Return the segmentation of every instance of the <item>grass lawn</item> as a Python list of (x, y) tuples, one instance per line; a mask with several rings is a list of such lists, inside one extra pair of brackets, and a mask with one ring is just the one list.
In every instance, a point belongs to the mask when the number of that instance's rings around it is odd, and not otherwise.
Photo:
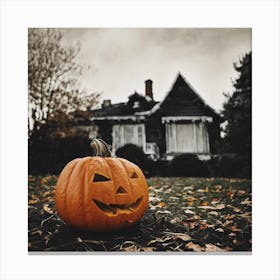
[(150, 206), (139, 224), (127, 230), (110, 233), (90, 233), (80, 232), (70, 228), (59, 218), (55, 210), (54, 201), (54, 194), (57, 176), (28, 176), (28, 251), (115, 251), (144, 252), (161, 251), (174, 252), (185, 251), (206, 252), (251, 251), (252, 221), (251, 181), (243, 179), (205, 178), (166, 178), (156, 177), (148, 179), (150, 199)]

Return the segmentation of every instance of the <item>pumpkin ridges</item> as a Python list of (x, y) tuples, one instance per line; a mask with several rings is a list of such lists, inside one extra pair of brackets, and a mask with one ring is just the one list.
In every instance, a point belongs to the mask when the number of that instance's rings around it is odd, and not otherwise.
[(88, 228), (88, 227), (84, 211), (84, 191), (83, 180), (81, 183), (80, 178), (86, 175), (84, 170), (84, 166), (86, 166), (90, 158), (91, 157), (86, 157), (77, 162), (69, 180), (68, 193), (67, 199), (66, 201), (67, 209), (71, 209), (68, 214), (71, 219), (72, 223), (77, 227)]
[(90, 173), (89, 169), (90, 163), (92, 158), (91, 157), (87, 157), (85, 163), (85, 168), (82, 169), (85, 171), (84, 180), (83, 197), (82, 204), (83, 202), (83, 210), (85, 222), (85, 225), (87, 229), (90, 229), (90, 220), (87, 215), (88, 211), (86, 211), (86, 207), (88, 198), (87, 192), (88, 182), (90, 178)]
[[(66, 198), (67, 200), (68, 187), (71, 175), (72, 174), (77, 162), (80, 160), (80, 157), (69, 162), (63, 170), (59, 176), (56, 188), (55, 195), (55, 201), (56, 209), (58, 213), (67, 223), (71, 224), (67, 207)], [(64, 183), (65, 179), (67, 183)]]
[[(139, 180), (141, 180), (143, 184), (145, 184), (147, 186), (146, 180), (141, 169), (135, 164), (127, 160), (122, 158), (118, 158), (119, 161), (123, 164), (127, 171), (128, 176), (130, 177), (131, 174), (128, 173), (132, 173), (135, 169), (136, 170), (138, 175), (139, 175)], [(137, 197), (138, 199), (138, 194), (134, 187), (133, 187), (130, 179), (130, 185), (134, 193), (136, 199)], [(133, 166), (133, 168), (130, 167)], [(131, 170), (128, 170), (129, 169)]]
[[(139, 181), (141, 178), (141, 183), (146, 186), (144, 193), (143, 201), (139, 207), (139, 210), (142, 209), (141, 211), (138, 211), (133, 214), (133, 219), (135, 220), (139, 220), (144, 213), (148, 207), (148, 202), (149, 198), (148, 191), (148, 186), (144, 175), (141, 169), (135, 164), (127, 160), (122, 158), (118, 158), (118, 160), (126, 167), (124, 168), (128, 168), (136, 170), (138, 175), (139, 175)], [(139, 192), (135, 191), (135, 197), (138, 198), (138, 193)], [(132, 185), (131, 182), (130, 180), (130, 185)], [(133, 168), (130, 167), (133, 166)], [(146, 205), (145, 206), (145, 207), (142, 206)], [(129, 174), (129, 171), (128, 172)]]
[[(100, 161), (102, 164), (104, 169), (106, 169), (106, 171), (110, 176), (112, 182), (112, 186), (113, 190), (111, 193), (113, 198), (113, 203), (116, 203), (114, 193), (115, 193), (114, 190), (115, 190), (114, 185), (113, 175), (110, 164), (109, 164), (107, 159), (111, 159), (109, 158), (104, 158), (100, 157)], [(102, 201), (104, 200), (104, 195), (102, 196), (101, 194)], [(100, 193), (102, 194), (104, 193)]]
[[(122, 163), (118, 160), (120, 158), (107, 158), (105, 159), (110, 168), (112, 175), (112, 179), (114, 182), (114, 197), (115, 203), (119, 204), (126, 203), (130, 203), (130, 198), (132, 194), (130, 183), (130, 181), (126, 170)], [(127, 194), (121, 195), (123, 196), (117, 198), (116, 196), (116, 192), (119, 186), (123, 187), (127, 192)]]
[[(121, 158), (117, 158), (119, 162), (120, 162), (124, 169), (126, 173), (127, 177), (128, 178), (130, 178), (131, 173), (130, 175), (129, 173), (126, 166), (126, 162), (122, 161), (122, 159)], [(128, 179), (130, 190), (132, 195), (134, 198), (134, 199), (136, 198), (136, 194), (132, 186), (131, 182), (132, 181)]]
[[(91, 228), (95, 227), (94, 228), (98, 229), (98, 225), (101, 228), (105, 226), (106, 222), (101, 220), (99, 214), (97, 213), (94, 218), (92, 218), (92, 214), (93, 208), (97, 208), (92, 200), (94, 198), (103, 201), (102, 191), (102, 187), (105, 187), (99, 185), (97, 181), (97, 183), (93, 183), (92, 180), (94, 176), (95, 171), (98, 170), (107, 169), (106, 165), (104, 165), (104, 158), (98, 156), (91, 158), (87, 168), (89, 173), (87, 177), (86, 185), (85, 190), (85, 202), (85, 214), (87, 221), (88, 227)], [(92, 197), (92, 192), (91, 188), (92, 188), (95, 186), (99, 194), (97, 198), (96, 196)], [(95, 166), (94, 170), (92, 170), (91, 166)], [(110, 172), (109, 168), (106, 172), (102, 173)], [(100, 211), (98, 208), (96, 211)]]

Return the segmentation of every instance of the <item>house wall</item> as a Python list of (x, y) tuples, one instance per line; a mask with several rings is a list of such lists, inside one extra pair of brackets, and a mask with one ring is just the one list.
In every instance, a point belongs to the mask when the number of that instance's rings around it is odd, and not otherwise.
[(145, 124), (146, 130), (146, 141), (150, 143), (156, 143), (157, 146), (160, 154), (164, 154), (166, 151), (166, 145), (165, 132), (165, 128), (164, 123), (163, 125), (160, 117), (152, 117), (148, 119)]

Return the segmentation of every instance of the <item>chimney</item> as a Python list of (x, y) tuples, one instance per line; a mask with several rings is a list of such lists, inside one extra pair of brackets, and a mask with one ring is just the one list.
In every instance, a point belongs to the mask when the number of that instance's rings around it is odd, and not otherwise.
[(103, 99), (102, 108), (106, 107), (111, 106), (111, 99), (105, 99), (104, 101)]
[(149, 79), (145, 81), (145, 95), (149, 97), (153, 100), (153, 97), (152, 84), (153, 83), (152, 80)]

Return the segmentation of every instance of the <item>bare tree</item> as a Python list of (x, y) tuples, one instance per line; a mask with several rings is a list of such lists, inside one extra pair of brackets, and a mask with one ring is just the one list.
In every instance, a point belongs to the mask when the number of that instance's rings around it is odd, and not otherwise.
[(79, 43), (74, 46), (65, 46), (62, 42), (63, 34), (55, 29), (32, 28), (28, 30), (28, 66), (29, 116), (28, 120), (29, 136), (35, 131), (40, 129), (41, 126), (62, 115), (66, 116), (70, 113), (79, 110), (88, 110), (97, 105), (99, 95), (91, 91), (82, 88), (78, 78), (82, 73), (83, 67), (76, 62), (75, 59), (80, 49)]

